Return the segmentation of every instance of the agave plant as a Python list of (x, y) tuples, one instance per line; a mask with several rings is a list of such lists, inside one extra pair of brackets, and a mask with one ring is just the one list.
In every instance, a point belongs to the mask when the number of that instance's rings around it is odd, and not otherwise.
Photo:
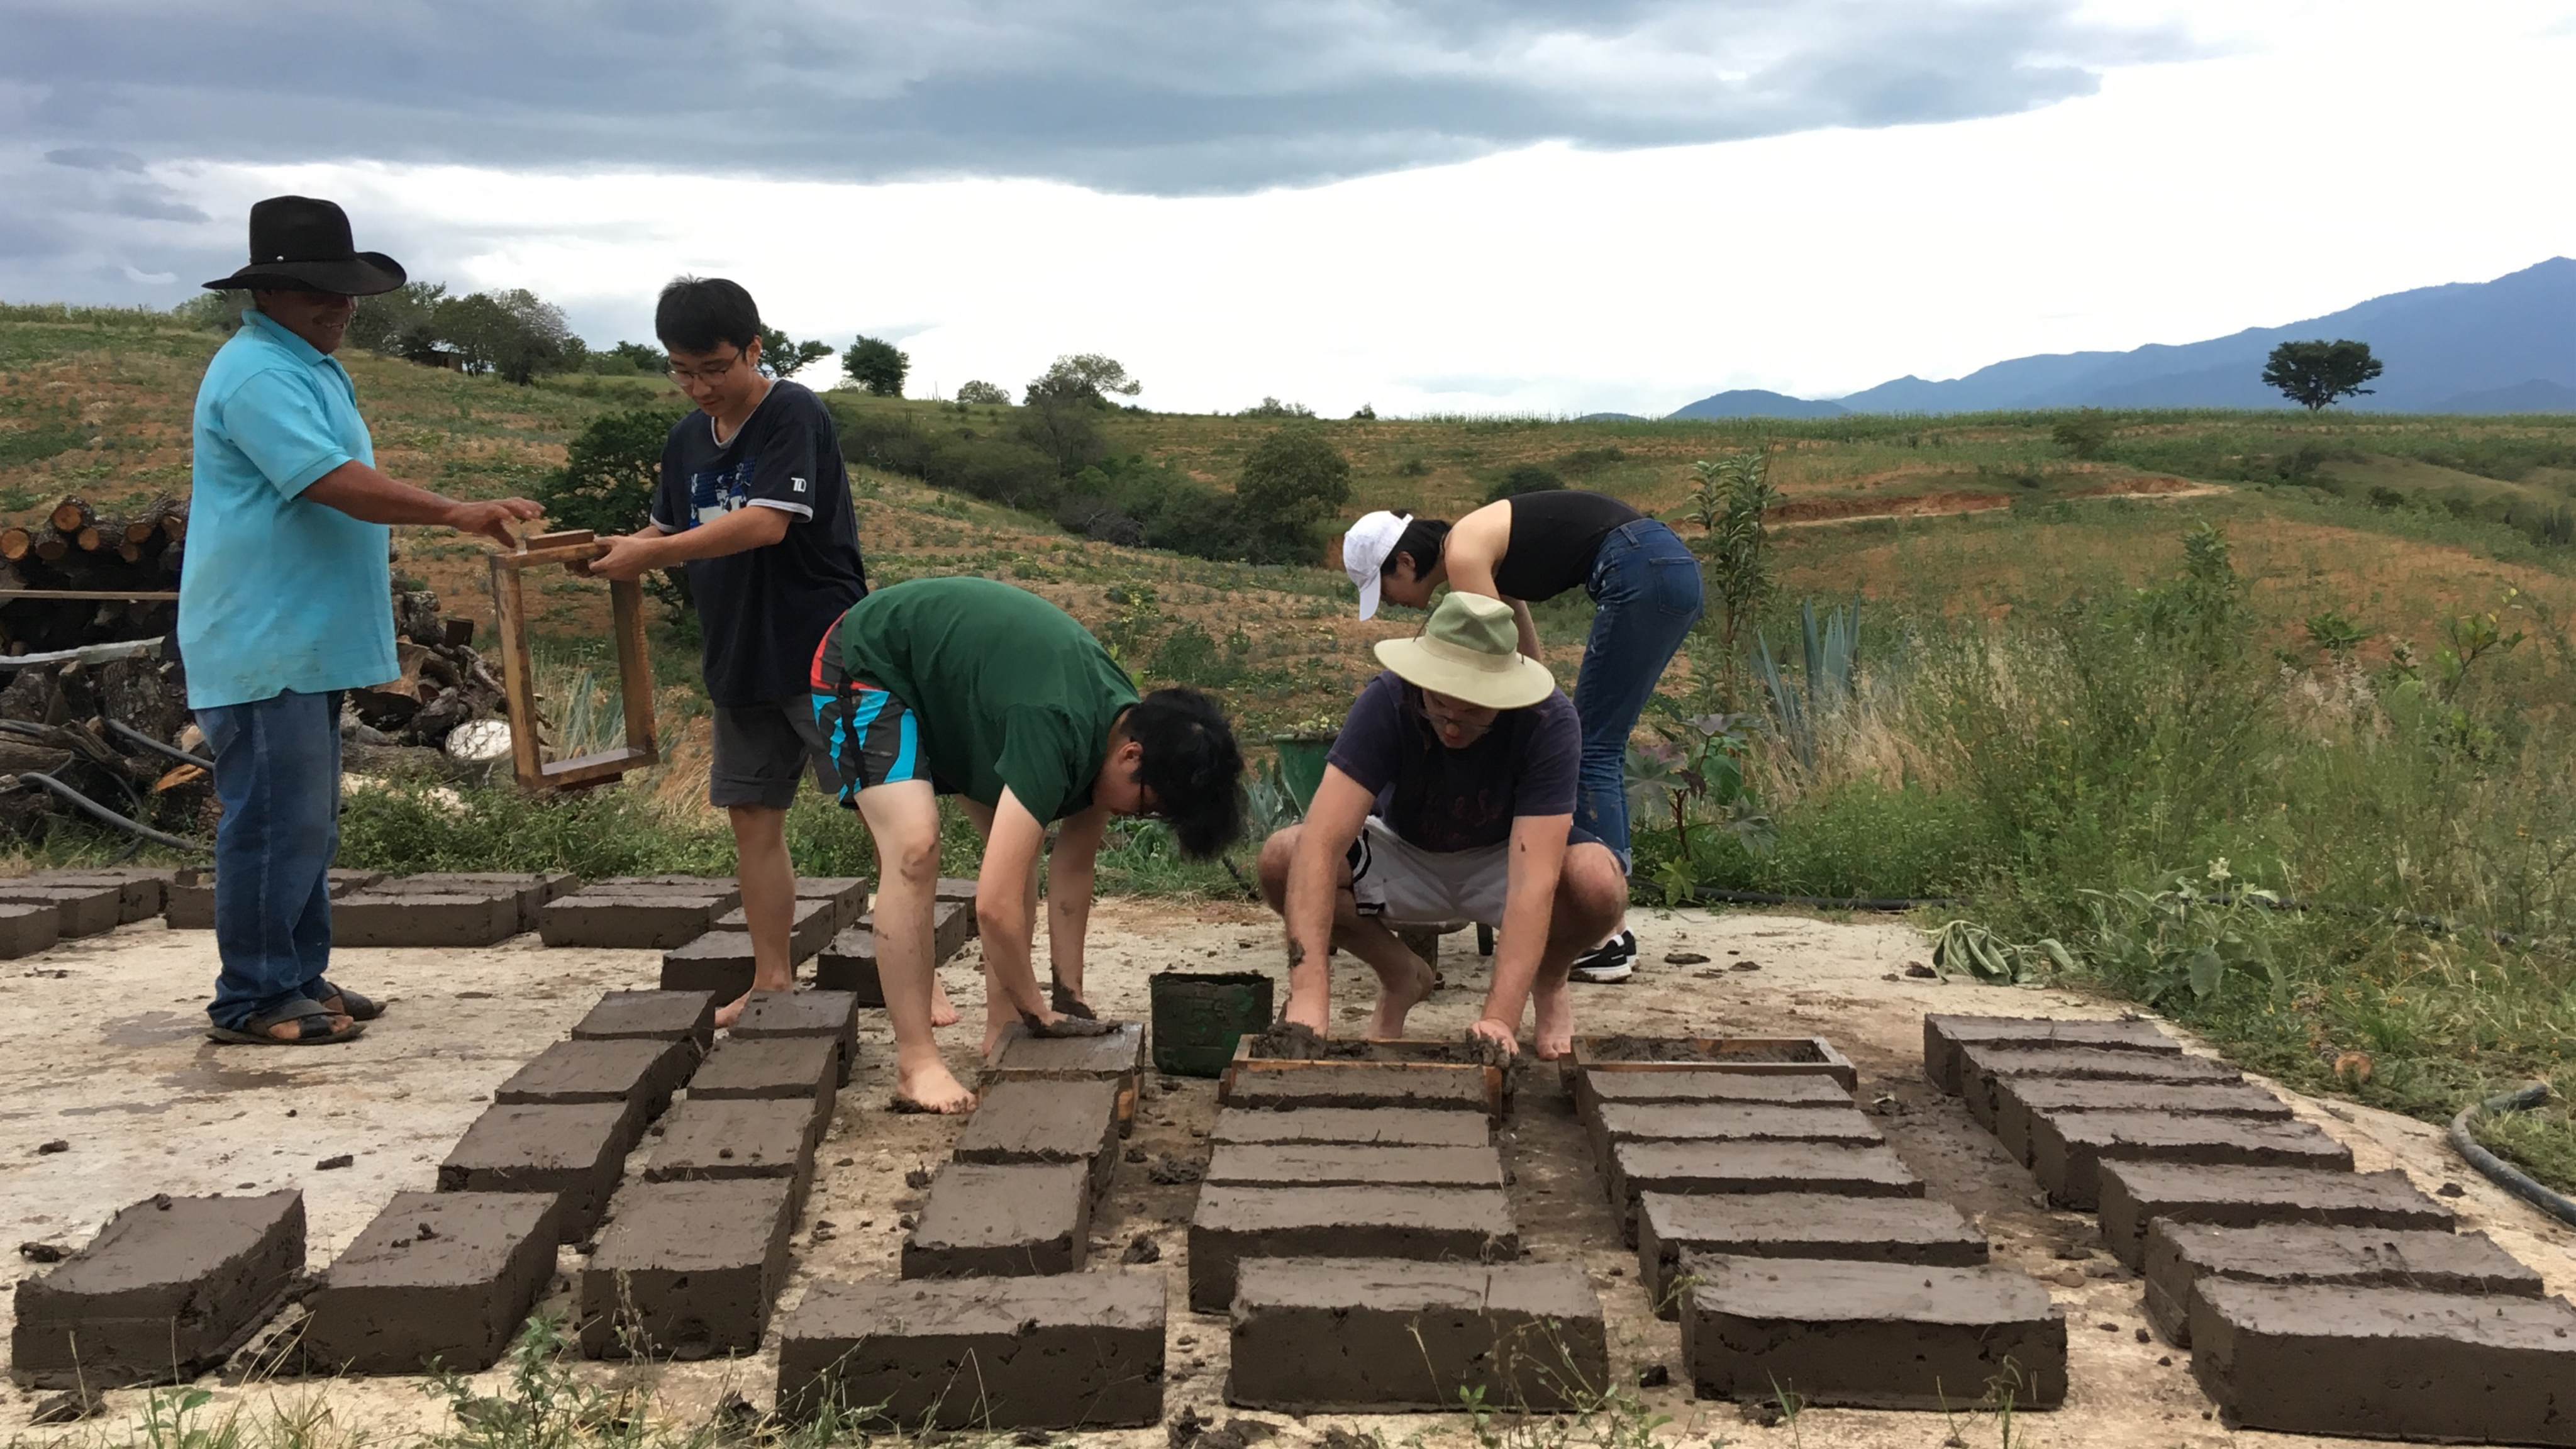
[(1756, 634), (1755, 669), (1767, 697), (1775, 727), (1803, 769), (1815, 765), (1817, 724), (1853, 698), (1857, 681), (1859, 604), (1831, 608), (1820, 618), (1812, 598), (1802, 602), (1800, 614), (1803, 673), (1796, 687), (1784, 676), (1765, 635)]

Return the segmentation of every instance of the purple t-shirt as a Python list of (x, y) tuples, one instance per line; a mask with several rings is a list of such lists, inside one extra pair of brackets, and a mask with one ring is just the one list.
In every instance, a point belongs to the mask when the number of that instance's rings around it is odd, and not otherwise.
[(1501, 712), (1485, 735), (1461, 750), (1443, 746), (1422, 711), (1422, 691), (1385, 671), (1361, 691), (1329, 754), (1327, 762), (1376, 795), (1375, 812), (1406, 842), (1432, 852), (1455, 852), (1507, 843), (1514, 817), (1571, 815), (1575, 806), (1581, 739), (1576, 711), (1560, 689), (1533, 706)]

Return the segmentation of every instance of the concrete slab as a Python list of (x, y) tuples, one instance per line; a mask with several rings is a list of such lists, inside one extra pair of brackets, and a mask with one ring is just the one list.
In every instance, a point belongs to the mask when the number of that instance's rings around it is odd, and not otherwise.
[(387, 893), (375, 887), (335, 899), (332, 904), (332, 938), (337, 947), (475, 947), (492, 945), (521, 931), (521, 906), (516, 892), (484, 886), (476, 894)]
[(281, 1296), (305, 1267), (306, 1223), (302, 1194), (291, 1190), (252, 1196), (157, 1196), (119, 1210), (95, 1238), (52, 1270), (17, 1282), (10, 1369), (19, 1384), (39, 1387), (99, 1389), (188, 1380), (216, 1363), (274, 1311)]
[(555, 1199), (552, 1228), (558, 1243), (573, 1243), (587, 1238), (600, 1221), (618, 1184), (626, 1154), (634, 1145), (642, 1124), (629, 1103), (609, 1102), (571, 1105), (493, 1105), (470, 1126), (437, 1170), (437, 1187), (440, 1192), (545, 1193)]
[(1490, 1121), (1479, 1115), (1450, 1111), (1394, 1108), (1312, 1108), (1293, 1110), (1227, 1108), (1221, 1111), (1208, 1139), (1211, 1145), (1298, 1145), (1337, 1144), (1436, 1147), (1483, 1147), (1493, 1143)]
[(553, 1043), (510, 1076), (494, 1091), (495, 1102), (511, 1104), (566, 1104), (620, 1102), (631, 1105), (638, 1124), (659, 1117), (699, 1061), (695, 1043), (631, 1038), (603, 1040), (579, 1039)]
[(1623, 1242), (1637, 1244), (1636, 1206), (1642, 1192), (1688, 1195), (1787, 1192), (1862, 1197), (1922, 1197), (1923, 1183), (1886, 1147), (1792, 1142), (1627, 1142), (1613, 1145), (1606, 1175), (1613, 1212), (1622, 1222)]
[(543, 1193), (439, 1193), (403, 1191), (339, 1254), (311, 1299), (301, 1341), (305, 1371), (320, 1374), (418, 1374), (431, 1369), (478, 1373), (500, 1359), (555, 1272), (554, 1196)]
[(41, 884), (22, 879), (0, 881), (0, 904), (53, 906), (57, 914), (59, 939), (76, 939), (110, 932), (123, 922), (123, 887), (115, 883), (75, 884)]
[(2301, 1434), (2562, 1446), (2576, 1445), (2576, 1311), (2564, 1299), (2460, 1296), (2409, 1289), (2216, 1281), (2204, 1283), (2191, 1322), (2193, 1376), (2236, 1426)]
[(2357, 1173), (2249, 1166), (2203, 1166), (2167, 1163), (2114, 1161), (2101, 1165), (2101, 1230), (2106, 1245), (2122, 1264), (2136, 1271), (2143, 1266), (2148, 1226), (2156, 1219), (2239, 1227), (2286, 1223), (2328, 1224), (2363, 1228), (2450, 1231), (2456, 1215), (2415, 1188), (2402, 1170)]
[(1959, 1049), (1961, 1094), (1972, 1118), (1989, 1131), (1995, 1129), (1997, 1081), (2020, 1076), (2190, 1084), (2240, 1084), (2243, 1078), (2236, 1071), (2204, 1058), (2181, 1054), (2107, 1048), (2035, 1048), (2004, 1046), (1972, 1046)]
[(1961, 1048), (1970, 1046), (2074, 1047), (2174, 1054), (2182, 1051), (2181, 1043), (2163, 1032), (2155, 1023), (2140, 1018), (2078, 1019), (1927, 1014), (1923, 1019), (1925, 1077), (1943, 1092), (1956, 1095), (1963, 1089), (1959, 1068)]
[(640, 991), (609, 991), (572, 1030), (575, 1040), (614, 1040), (631, 1039), (694, 1043), (702, 1051), (712, 1045), (718, 998), (710, 992)]
[(1162, 1419), (1166, 1332), (1165, 1290), (1159, 1269), (1135, 1268), (1062, 1277), (814, 1283), (781, 1326), (776, 1403), (782, 1416), (798, 1421), (873, 1408), (860, 1427), (907, 1431), (1085, 1430), (1155, 1425)]
[(1003, 1165), (952, 1161), (940, 1167), (901, 1251), (901, 1276), (907, 1279), (1067, 1274), (1081, 1271), (1088, 1244), (1092, 1192), (1088, 1166), (1080, 1163)]
[(2349, 1171), (2353, 1165), (2352, 1150), (2310, 1123), (2207, 1117), (2179, 1117), (2152, 1111), (2045, 1114), (2030, 1121), (2034, 1174), (2053, 1203), (2078, 1211), (2096, 1211), (2100, 1202), (2099, 1167), (2104, 1160), (2243, 1165)]
[(846, 1086), (859, 1049), (857, 1030), (858, 1003), (855, 994), (841, 991), (816, 990), (756, 994), (728, 1032), (733, 1039), (744, 1040), (784, 1037), (824, 1037), (835, 1042), (837, 1053), (837, 1085)]
[(794, 1224), (793, 1183), (778, 1177), (722, 1180), (643, 1182), (618, 1193), (611, 1221), (580, 1273), (581, 1348), (591, 1358), (622, 1358), (642, 1354), (686, 1360), (755, 1351), (788, 1268), (788, 1240)]
[(0, 904), (0, 959), (16, 959), (40, 953), (53, 947), (60, 939), (60, 914), (52, 903), (23, 902), (11, 904)]
[(2063, 1402), (2067, 1387), (2066, 1322), (2044, 1288), (2018, 1269), (1693, 1254), (1680, 1267), (1692, 1280), (1681, 1307), (1682, 1356), (1699, 1397), (1766, 1402), (1789, 1392), (1810, 1405), (1941, 1411), (1975, 1403), (1994, 1379), (2008, 1380), (2018, 1409), (2049, 1409)]
[(2146, 1316), (2175, 1347), (2191, 1347), (2190, 1320), (2198, 1301), (2197, 1285), (2206, 1280), (2404, 1288), (2443, 1293), (2534, 1298), (2544, 1295), (2544, 1279), (2481, 1233), (2386, 1230), (2298, 1224), (2237, 1228), (2159, 1220), (2150, 1226), (2144, 1267)]
[(1650, 1192), (1640, 1195), (1637, 1234), (1641, 1283), (1660, 1318), (1678, 1317), (1681, 1257), (1693, 1253), (1755, 1258), (1827, 1259), (1970, 1267), (1989, 1262), (1988, 1238), (1951, 1205), (1926, 1198), (1860, 1198), (1818, 1193), (1762, 1193), (1693, 1196)]
[(2251, 1082), (2193, 1084), (2031, 1077), (1999, 1078), (1994, 1084), (1995, 1116), (1994, 1133), (2007, 1152), (2028, 1167), (2031, 1160), (2029, 1123), (2032, 1112), (2058, 1113), (2157, 1110), (2180, 1116), (2211, 1116), (2286, 1121), (2294, 1116), (2288, 1104)]
[(1494, 1147), (1424, 1147), (1405, 1145), (1231, 1145), (1214, 1148), (1204, 1181), (1242, 1186), (1311, 1187), (1398, 1185), (1501, 1189), (1505, 1185), (1500, 1154)]
[(1579, 1263), (1431, 1263), (1401, 1260), (1265, 1258), (1242, 1262), (1231, 1310), (1231, 1371), (1226, 1394), (1229, 1404), (1293, 1413), (1455, 1410), (1467, 1392), (1501, 1412), (1563, 1412), (1587, 1406), (1577, 1399), (1610, 1381), (1602, 1307)]
[[(789, 945), (792, 960), (800, 963), (814, 956), (831, 940), (839, 928), (835, 920), (842, 906), (833, 897), (809, 898), (800, 895), (795, 899), (791, 914)], [(715, 917), (711, 930), (721, 932), (748, 932), (747, 918), (739, 905)]]
[(1191, 1308), (1201, 1312), (1224, 1312), (1235, 1297), (1237, 1264), (1251, 1258), (1367, 1258), (1494, 1263), (1518, 1258), (1519, 1241), (1508, 1201), (1501, 1191), (1397, 1186), (1274, 1189), (1213, 1185), (1202, 1186), (1190, 1228), (1187, 1255)]
[(1118, 1160), (1118, 1084), (1114, 1081), (1005, 1081), (984, 1092), (952, 1155), (959, 1162), (998, 1164), (1078, 1164), (1084, 1168), (1095, 1194), (1107, 1191)]

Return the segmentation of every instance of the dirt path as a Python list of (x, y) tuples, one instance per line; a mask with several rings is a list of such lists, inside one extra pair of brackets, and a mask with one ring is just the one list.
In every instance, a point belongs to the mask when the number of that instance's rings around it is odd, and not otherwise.
[[(1783, 529), (1824, 527), (1887, 519), (1949, 517), (2008, 510), (2025, 495), (1970, 492), (1941, 492), (1881, 500), (1827, 499), (1788, 503), (1771, 511), (1770, 526)], [(2163, 502), (2225, 494), (2233, 490), (2222, 485), (2190, 482), (2178, 479), (2150, 479), (2040, 497), (2046, 502), (2117, 497), (2140, 501)]]
[[(198, 1034), (213, 957), (210, 934), (165, 932), (156, 922), (0, 968), (0, 1242), (83, 1243), (115, 1208), (151, 1194), (300, 1186), (307, 1194), (313, 1266), (325, 1265), (396, 1189), (431, 1187), (436, 1163), (516, 1065), (565, 1032), (603, 989), (652, 984), (654, 953), (540, 949), (530, 937), (485, 951), (346, 951), (335, 977), (395, 997), (395, 1009), (361, 1044), (312, 1052), (211, 1047)], [(1920, 1017), (1926, 1010), (2108, 1014), (2109, 1007), (2068, 992), (1942, 984), (1902, 976), (1923, 943), (1901, 924), (1694, 913), (1639, 915), (1646, 965), (1629, 986), (1584, 989), (1578, 1003), (1585, 1029), (1825, 1034), (1851, 1056), (1899, 1154), (1943, 1197), (1981, 1221), (1999, 1259), (2046, 1276), (2073, 1329), (2073, 1390), (2064, 1410), (2015, 1420), (2014, 1443), (2109, 1446), (2324, 1444), (2330, 1442), (2228, 1432), (2211, 1420), (2182, 1355), (2137, 1339), (2140, 1286), (2096, 1251), (2090, 1218), (2041, 1209), (2028, 1176), (1920, 1077)], [(1938, 1415), (1810, 1410), (1798, 1424), (1764, 1428), (1681, 1387), (1675, 1327), (1651, 1318), (1567, 1102), (1535, 1076), (1506, 1137), (1525, 1240), (1533, 1255), (1586, 1262), (1611, 1316), (1614, 1367), (1670, 1366), (1678, 1384), (1641, 1395), (1672, 1420), (1667, 1442), (1931, 1448), (1953, 1431)], [(892, 1273), (913, 1191), (904, 1173), (940, 1162), (957, 1126), (887, 1112), (889, 1036), (871, 1014), (864, 1059), (833, 1124), (781, 1312), (816, 1278)], [(1173, 1297), (1168, 1412), (1224, 1416), (1225, 1320), (1186, 1312), (1182, 1247), (1195, 1187), (1151, 1184), (1154, 1158), (1201, 1159), (1216, 1109), (1212, 1082), (1150, 1079), (1127, 1161), (1094, 1229), (1095, 1246), (1109, 1259), (1140, 1233), (1158, 1241)], [(1277, 969), (1276, 929), (1241, 906), (1187, 908), (1111, 900), (1095, 911), (1093, 998), (1109, 1014), (1142, 1015), (1148, 974), (1173, 967)], [(2427, 1190), (2458, 1182), (2462, 1215), (2544, 1274), (2553, 1292), (2576, 1293), (2576, 1234), (2557, 1228), (2452, 1163), (2432, 1127), (2364, 1109), (2303, 1103), (2301, 1113), (2354, 1146), (2362, 1168), (2404, 1166)], [(385, 1436), (437, 1428), (446, 1411), (409, 1379), (222, 1387), (204, 1413), (322, 1404), (335, 1428)], [(583, 1367), (602, 1381), (649, 1381), (672, 1417), (702, 1420), (729, 1391), (766, 1406), (774, 1390), (774, 1350), (734, 1364)], [(1459, 935), (1443, 963), (1452, 984), (1415, 1016), (1420, 1035), (1455, 1035), (1471, 1020), (1485, 969)], [(1472, 1446), (1460, 1417), (1316, 1418), (1282, 1442), (1300, 1449), (1332, 1423), (1379, 1432), (1390, 1446), (1416, 1435)], [(972, 952), (946, 974), (971, 1024), (981, 1004)], [(1356, 968), (1341, 961), (1336, 1011), (1347, 1022), (1365, 1010)], [(1994, 1443), (1995, 1420), (1962, 1412), (1961, 1443)], [(977, 1038), (967, 1026), (945, 1033), (955, 1065), (968, 1067)], [(1104, 1444), (1161, 1446), (1160, 1430), (1083, 1437)], [(145, 1395), (119, 1392), (110, 1409), (131, 1424)], [(28, 1436), (123, 1437), (96, 1424)], [(1661, 965), (1677, 949), (1710, 955), (1707, 966)], [(9, 1423), (19, 1433), (36, 1396), (18, 1393)], [(322, 1172), (315, 1163), (344, 1152), (354, 1167)]]

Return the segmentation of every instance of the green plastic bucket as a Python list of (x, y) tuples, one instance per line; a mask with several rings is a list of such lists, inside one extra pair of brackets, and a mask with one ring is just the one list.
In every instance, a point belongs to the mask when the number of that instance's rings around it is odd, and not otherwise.
[(1211, 1078), (1223, 1075), (1242, 1037), (1264, 1032), (1272, 1025), (1274, 982), (1262, 973), (1195, 973), (1165, 972), (1150, 978), (1152, 1060), (1157, 1070), (1167, 1074)]
[(1309, 808), (1321, 781), (1330, 749), (1338, 735), (1333, 733), (1274, 734), (1272, 741), (1277, 751), (1282, 776), (1301, 813)]

